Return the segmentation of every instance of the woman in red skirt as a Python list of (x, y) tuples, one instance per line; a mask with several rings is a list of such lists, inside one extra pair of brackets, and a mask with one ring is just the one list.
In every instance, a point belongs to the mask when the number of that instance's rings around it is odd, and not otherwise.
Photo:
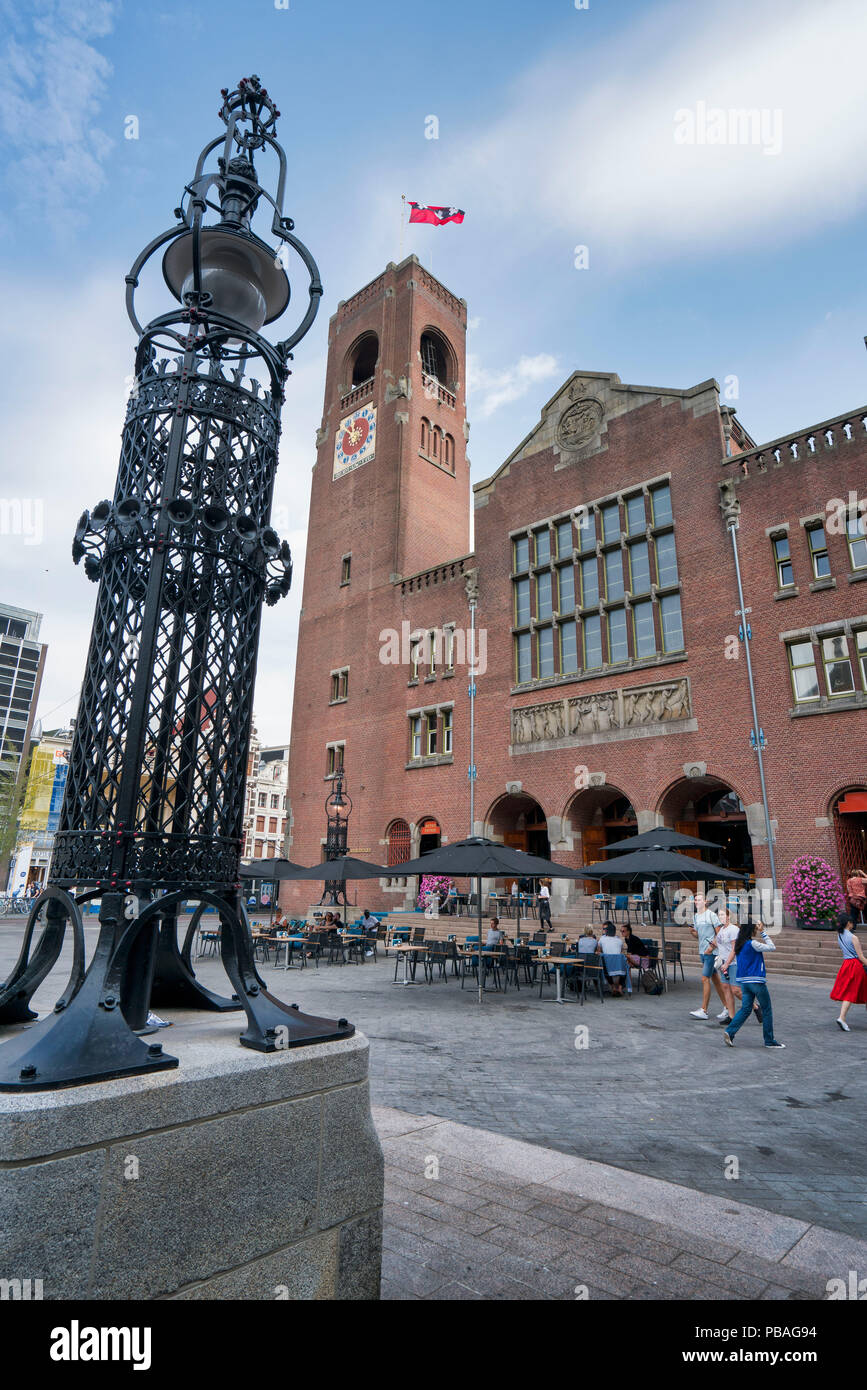
[(836, 1020), (839, 1028), (845, 1032), (850, 1031), (846, 1018), (852, 1003), (867, 1004), (867, 961), (858, 938), (850, 928), (855, 924), (850, 913), (841, 913), (838, 920), (838, 941), (844, 958), (839, 970), (830, 996), (833, 1000), (841, 1002), (840, 1014)]

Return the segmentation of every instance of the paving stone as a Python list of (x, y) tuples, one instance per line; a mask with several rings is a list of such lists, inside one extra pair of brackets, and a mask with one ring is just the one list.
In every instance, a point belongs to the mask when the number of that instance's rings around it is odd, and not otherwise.
[(720, 1264), (689, 1253), (683, 1253), (678, 1255), (671, 1266), (672, 1270), (681, 1270), (702, 1280), (732, 1291), (743, 1298), (759, 1297), (767, 1281), (760, 1276), (750, 1274), (726, 1264)]
[(423, 1298), (442, 1286), (444, 1282), (449, 1282), (449, 1276), (442, 1271), (435, 1271), (415, 1261), (386, 1249), (383, 1253), (382, 1271), (384, 1279), (411, 1292), (416, 1297)]

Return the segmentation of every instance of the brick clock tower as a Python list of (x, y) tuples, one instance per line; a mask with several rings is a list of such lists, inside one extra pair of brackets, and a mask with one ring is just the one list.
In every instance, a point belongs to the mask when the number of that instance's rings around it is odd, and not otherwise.
[[(470, 494), (465, 395), (466, 306), (411, 257), (385, 271), (339, 307), (331, 320), (323, 418), (317, 435), (298, 646), (290, 756), (290, 812), (287, 854), (295, 862), (316, 863), (323, 857), (329, 774), (343, 764), (353, 805), (348, 848), (359, 856), (386, 863), (390, 816), (404, 816), (407, 794), (421, 793), (418, 815), (424, 817), (424, 781), (439, 774), (438, 799), (453, 778), (441, 750), (438, 765), (409, 768), (408, 712), (422, 701), (415, 687), (436, 681), (438, 689), (425, 691), (438, 706), (466, 702), (464, 671), (446, 687), (426, 667), (414, 680), (404, 639), (400, 662), (386, 649), (387, 633), (447, 625), (467, 626), (467, 600), (462, 578), (468, 563)], [(282, 900), (294, 911), (319, 897), (319, 884), (285, 886)], [(363, 891), (371, 906), (383, 900), (377, 883)]]

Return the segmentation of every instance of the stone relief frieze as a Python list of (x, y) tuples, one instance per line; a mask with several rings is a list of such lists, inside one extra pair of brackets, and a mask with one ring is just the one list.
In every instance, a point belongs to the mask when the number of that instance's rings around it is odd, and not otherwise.
[(558, 701), (512, 709), (512, 746), (563, 741), (581, 741), (582, 737), (632, 731), (637, 735), (644, 731), (667, 723), (688, 720), (692, 715), (689, 682), (685, 677), (674, 681), (565, 698)]

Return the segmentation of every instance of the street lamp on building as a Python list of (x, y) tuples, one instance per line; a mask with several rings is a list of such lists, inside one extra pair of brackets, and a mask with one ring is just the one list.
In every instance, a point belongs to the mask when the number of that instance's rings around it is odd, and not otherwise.
[[(314, 320), (322, 290), (316, 264), (283, 211), (287, 157), (275, 137), (276, 105), (255, 76), (222, 93), (223, 132), (203, 149), (172, 226), (143, 249), (126, 278), (128, 314), (138, 336), (135, 384), (129, 401), (114, 496), (81, 515), (72, 554), (99, 588), (66, 790), (46, 893), (37, 902), (20, 960), (0, 992), (0, 1023), (31, 1016), (26, 1003), (59, 954), (67, 922), (72, 922), (76, 949), (72, 977), (52, 1016), (0, 1047), (0, 1089), (43, 1089), (176, 1066), (178, 1062), (136, 1034), (154, 1000), (247, 1011), (242, 1044), (264, 1051), (350, 1035), (350, 1024), (304, 1016), (269, 994), (257, 972), (238, 888), (246, 771), (262, 602), (273, 603), (289, 591), (293, 569), (289, 547), (270, 526), (281, 409), (292, 351)], [(214, 906), (221, 919), (222, 959), (235, 993), (228, 1000), (203, 989), (192, 972), (188, 942), (178, 953), (176, 917), (186, 898)], [(301, 323), (276, 344), (260, 334), (289, 304), (288, 251), (298, 254), (310, 278)], [(136, 315), (135, 295), (142, 272), (158, 251), (175, 306), (143, 326)], [(99, 896), (100, 942), (85, 974), (80, 902)], [(251, 229), (259, 205), (268, 205), (277, 251)], [(276, 158), (275, 192), (260, 182), (253, 158)], [(32, 926), (41, 907), (47, 916), (41, 939), (30, 957)]]

